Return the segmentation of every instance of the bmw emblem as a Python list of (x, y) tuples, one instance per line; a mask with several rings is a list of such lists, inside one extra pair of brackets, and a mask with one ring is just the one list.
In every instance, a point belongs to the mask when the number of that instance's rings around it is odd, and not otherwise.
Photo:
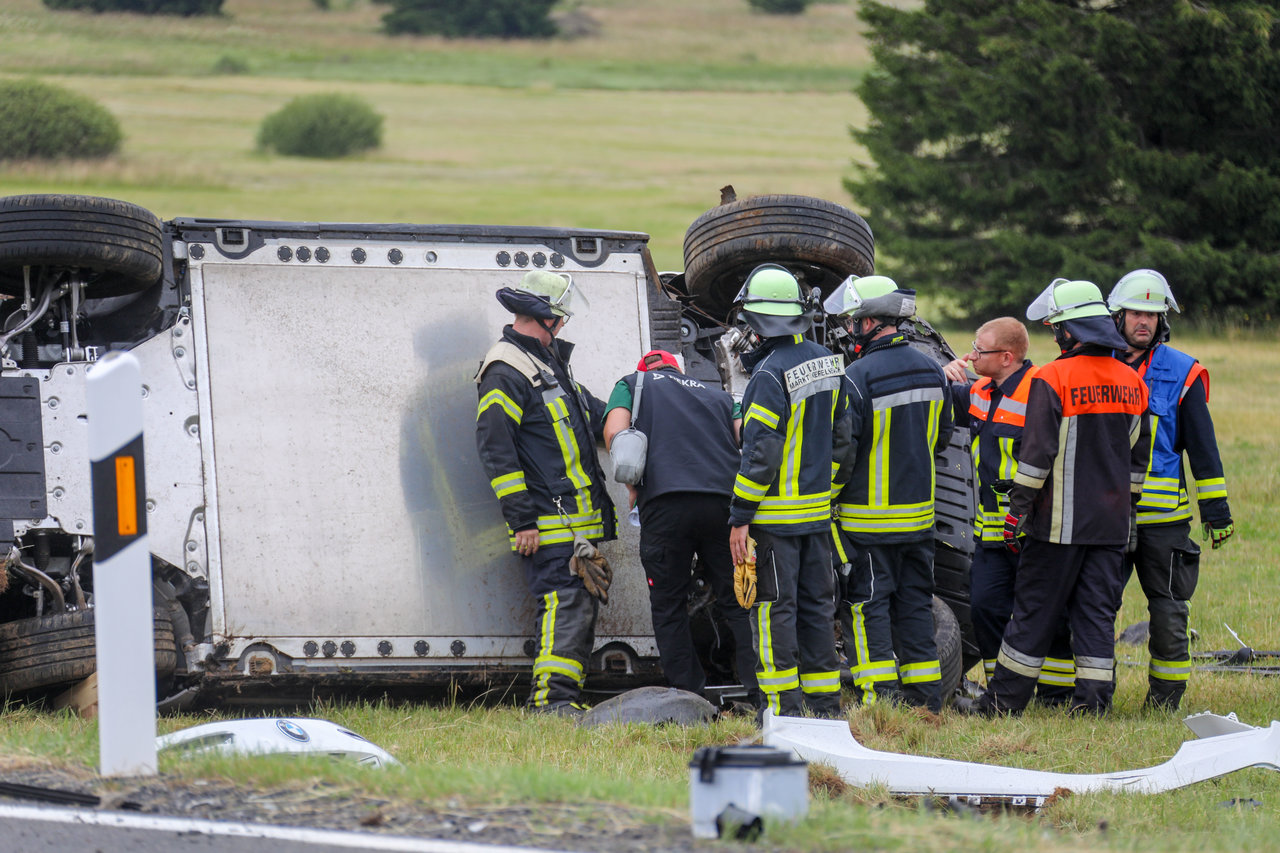
[(306, 742), (310, 740), (310, 737), (304, 729), (292, 721), (281, 719), (276, 721), (277, 728), (286, 736), (293, 740), (300, 742)]

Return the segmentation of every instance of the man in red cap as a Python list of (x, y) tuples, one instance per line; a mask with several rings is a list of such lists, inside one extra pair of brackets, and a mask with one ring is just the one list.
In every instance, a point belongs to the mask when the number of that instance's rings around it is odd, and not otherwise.
[(672, 353), (664, 350), (656, 349), (650, 351), (643, 356), (637, 364), (637, 371), (647, 371), (660, 369), (665, 366), (678, 370), (682, 370), (679, 361)]
[[(649, 438), (642, 481), (629, 488), (640, 512), (640, 557), (648, 582), (654, 631), (664, 675), (671, 686), (697, 693), (705, 691), (706, 677), (695, 648), (688, 612), (694, 554), (707, 570), (719, 611), (733, 638), (737, 678), (748, 690), (753, 704), (759, 705), (755, 659), (748, 613), (737, 603), (733, 589), (733, 568), (728, 539), (729, 504), (740, 459), (738, 445), (741, 411), (727, 392), (683, 375), (678, 358), (663, 350), (652, 350), (639, 360), (637, 372), (619, 380), (606, 406), (604, 437), (608, 447), (619, 432), (633, 426)], [(645, 376), (635, 406), (637, 378)]]

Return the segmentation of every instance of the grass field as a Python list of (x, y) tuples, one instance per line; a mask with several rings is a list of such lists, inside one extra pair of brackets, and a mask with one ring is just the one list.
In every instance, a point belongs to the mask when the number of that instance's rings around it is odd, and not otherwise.
[(256, 75), (323, 80), (477, 84), (519, 88), (530, 85), (574, 88), (768, 91), (847, 91), (851, 74), (859, 74), (867, 59), (853, 1), (816, 2), (804, 16), (769, 16), (752, 13), (744, 0), (601, 0), (561, 5), (594, 22), (599, 33), (591, 37), (509, 42), (383, 35), (379, 20), (388, 8), (365, 0), (335, 1), (331, 12), (321, 12), (308, 0), (226, 0), (221, 18), (155, 19), (141, 25), (130, 15), (50, 14), (38, 0), (6, 0), (0, 19), (7, 42), (0, 70), (21, 73), (80, 73), (98, 75), (209, 75), (223, 56), (239, 59)]
[[(743, 194), (790, 192), (850, 202), (840, 184), (857, 152), (847, 130), (865, 122), (865, 111), (850, 90), (865, 67), (866, 53), (851, 3), (819, 4), (799, 19), (753, 15), (743, 0), (601, 2), (582, 7), (603, 26), (600, 38), (511, 44), (385, 37), (376, 30), (382, 9), (364, 0), (322, 14), (305, 0), (230, 0), (226, 18), (173, 20), (47, 12), (38, 0), (10, 0), (0, 12), (0, 74), (36, 74), (96, 98), (118, 116), (127, 136), (123, 152), (108, 163), (0, 164), (0, 193), (67, 191), (126, 198), (162, 215), (384, 222), (536, 224), (649, 232), (660, 268), (681, 268), (683, 231), (699, 213), (719, 202), (719, 187), (731, 183)], [(254, 151), (258, 123), (298, 94), (331, 91), (360, 95), (386, 118), (385, 146), (366, 156), (330, 162), (260, 155)], [(244, 59), (252, 73), (216, 76), (210, 70), (224, 54)]]
[[(815, 195), (858, 207), (840, 188), (852, 160), (861, 156), (847, 132), (867, 119), (851, 89), (868, 62), (852, 2), (818, 3), (797, 20), (752, 15), (742, 0), (597, 0), (579, 6), (603, 27), (595, 38), (529, 44), (387, 38), (376, 31), (381, 9), (364, 0), (335, 0), (333, 13), (321, 13), (307, 0), (228, 0), (220, 20), (170, 20), (47, 12), (38, 0), (8, 0), (0, 5), (0, 75), (34, 74), (95, 97), (119, 117), (128, 136), (123, 153), (106, 163), (0, 164), (0, 193), (74, 192), (128, 199), (162, 215), (341, 221), (472, 222), (606, 228), (648, 232), (659, 268), (680, 268), (683, 231), (731, 183), (743, 194), (782, 192)], [(730, 742), (750, 732), (740, 720), (692, 730), (578, 730), (559, 720), (530, 720), (511, 710), (343, 705), (314, 711), (363, 733), (398, 756), (407, 767), (387, 774), (354, 774), (332, 765), (165, 760), (163, 770), (187, 778), (222, 775), (252, 784), (319, 784), (429, 801), (631, 803), (658, 821), (679, 819), (687, 806), (687, 761), (699, 745)], [(965, 820), (894, 803), (877, 791), (818, 793), (811, 821), (769, 837), (770, 843), (794, 850), (1257, 850), (1273, 845), (1280, 778), (1268, 770), (1249, 771), (1155, 797), (1085, 796), (1064, 798), (1037, 818)], [(1202, 650), (1234, 647), (1228, 624), (1255, 648), (1280, 649), (1276, 461), (1280, 446), (1280, 352), (1273, 332), (1174, 338), (1206, 364), (1238, 535), (1221, 551), (1206, 551), (1192, 616)], [(947, 715), (939, 728), (901, 711), (851, 711), (854, 732), (871, 747), (1072, 772), (1100, 772), (1155, 764), (1168, 758), (1188, 734), (1174, 717), (1142, 712), (1146, 650), (1123, 647), (1116, 713), (1104, 720), (1074, 720), (1040, 710), (1016, 720), (981, 722)], [(332, 162), (265, 156), (252, 150), (259, 120), (298, 94), (327, 91), (359, 94), (386, 116), (386, 144), (368, 156)], [(10, 710), (0, 731), (2, 761), (96, 764), (96, 727), (65, 716)], [(1261, 676), (1195, 674), (1183, 709), (1234, 712), (1253, 725), (1280, 717), (1278, 684)], [(1131, 588), (1118, 626), (1146, 618), (1141, 595)], [(213, 74), (223, 56), (246, 62), (248, 74)], [(1037, 361), (1053, 356), (1049, 333), (1033, 330)], [(1219, 807), (1232, 798), (1260, 800), (1258, 809)], [(178, 717), (161, 723), (169, 731), (201, 720)]]

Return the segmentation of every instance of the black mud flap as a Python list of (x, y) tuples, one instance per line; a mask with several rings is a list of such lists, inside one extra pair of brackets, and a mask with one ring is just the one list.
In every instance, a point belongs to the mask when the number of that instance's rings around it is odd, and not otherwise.
[(47, 514), (46, 482), (40, 401), (39, 379), (25, 377), (2, 377), (0, 381), (0, 544), (14, 541), (14, 520), (19, 519), (43, 519)]

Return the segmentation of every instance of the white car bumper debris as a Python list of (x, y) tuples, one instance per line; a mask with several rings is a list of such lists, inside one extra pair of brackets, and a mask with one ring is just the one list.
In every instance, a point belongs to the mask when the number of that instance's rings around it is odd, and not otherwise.
[(1201, 739), (1184, 742), (1172, 759), (1150, 768), (1099, 774), (1058, 773), (878, 751), (863, 746), (854, 739), (846, 721), (774, 716), (766, 711), (764, 726), (764, 744), (788, 749), (809, 762), (829, 765), (849, 784), (861, 787), (884, 785), (893, 795), (946, 797), (973, 805), (997, 803), (1038, 808), (1054, 793), (1063, 789), (1075, 793), (1110, 791), (1152, 794), (1185, 786), (1253, 766), (1280, 770), (1280, 721), (1263, 728), (1241, 724), (1234, 716), (1224, 717), (1206, 712), (1186, 718), (1186, 723)]
[(157, 750), (173, 749), (194, 752), (212, 751), (235, 755), (290, 754), (325, 756), (362, 765), (381, 768), (400, 764), (397, 760), (381, 748), (357, 734), (329, 721), (317, 719), (272, 717), (207, 723), (184, 729), (156, 738)]

